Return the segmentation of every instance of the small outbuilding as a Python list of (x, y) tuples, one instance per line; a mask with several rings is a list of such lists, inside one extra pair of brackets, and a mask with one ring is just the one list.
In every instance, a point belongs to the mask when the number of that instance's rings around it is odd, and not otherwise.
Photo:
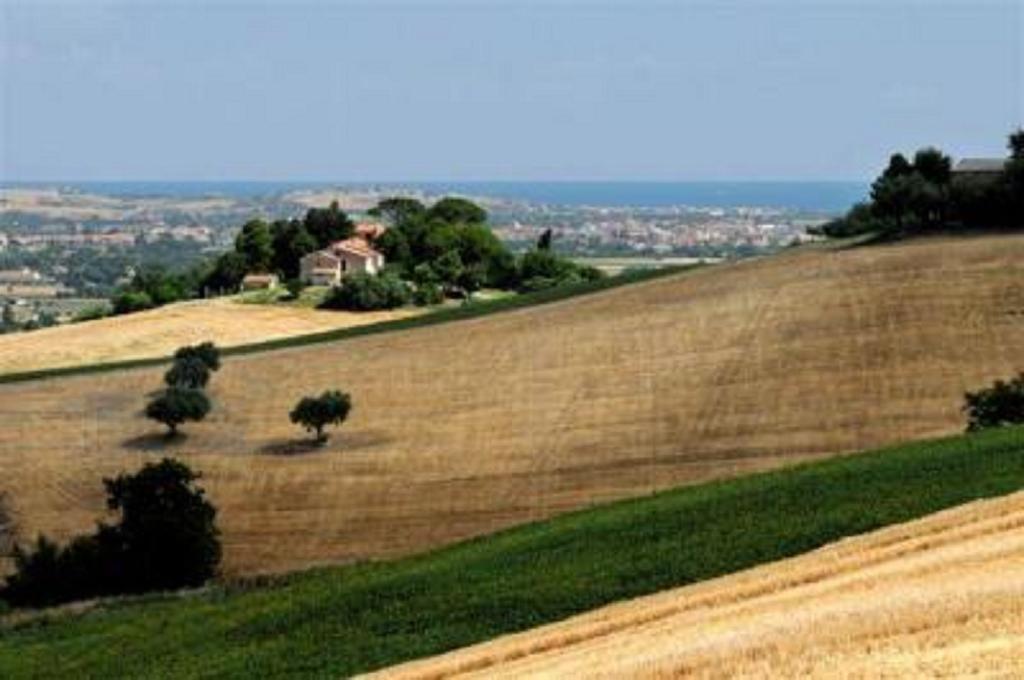
[(242, 281), (241, 285), (242, 291), (259, 290), (273, 290), (279, 287), (279, 280), (277, 275), (273, 274), (259, 274), (253, 273), (245, 276)]

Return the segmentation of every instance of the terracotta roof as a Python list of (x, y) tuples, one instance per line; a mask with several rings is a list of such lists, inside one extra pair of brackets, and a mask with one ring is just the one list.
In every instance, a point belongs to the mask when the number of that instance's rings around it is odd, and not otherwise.
[(333, 243), (329, 246), (329, 250), (336, 253), (341, 252), (365, 258), (377, 257), (381, 254), (371, 247), (364, 238), (354, 237)]
[(377, 223), (365, 222), (355, 224), (354, 231), (356, 235), (370, 240), (378, 238), (386, 230), (385, 226)]

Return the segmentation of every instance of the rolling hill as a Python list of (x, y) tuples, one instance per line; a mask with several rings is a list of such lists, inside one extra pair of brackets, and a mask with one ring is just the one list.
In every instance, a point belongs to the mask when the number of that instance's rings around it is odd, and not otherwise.
[(718, 579), (612, 605), (567, 620), (430, 659), (410, 663), (367, 676), (379, 679), (572, 677), (817, 678), (890, 677), (1012, 677), (1024, 672), (1024, 491), (1001, 499), (980, 501), (917, 520), (839, 542), (804, 555)]
[[(548, 305), (447, 324), (229, 358), (212, 383), (215, 411), (208, 421), (187, 428), (188, 438), (168, 447), (140, 414), (147, 393), (159, 386), (162, 369), (155, 367), (0, 385), (0, 462), (24, 535), (44, 531), (61, 539), (89, 529), (104, 510), (100, 478), (170, 453), (203, 471), (205, 485), (220, 510), (228, 574), (283, 570), (323, 563), (406, 554), (600, 502), (884, 444), (955, 432), (962, 428), (961, 393), (1024, 368), (1024, 236), (939, 239), (841, 251), (798, 250), (774, 257), (699, 270)], [(352, 393), (355, 406), (351, 419), (323, 450), (309, 451), (296, 442), (303, 436), (286, 418), (299, 396), (337, 386)]]
[(166, 357), (180, 346), (210, 340), (223, 347), (293, 337), (299, 335), (377, 323), (411, 315), (408, 311), (357, 313), (323, 311), (298, 306), (242, 304), (231, 297), (177, 303), (138, 313), (37, 330), (30, 333), (14, 333), (0, 336), (0, 374), (77, 366), (96, 363)]
[[(414, 556), (213, 585), (200, 591), (78, 603), (58, 609), (0, 615), (0, 678), (342, 677), (432, 655), (565, 619), (612, 603), (739, 572), (966, 503), (1019, 492), (1024, 486), (1024, 426), (914, 443), (677, 489), (570, 513)], [(856, 654), (856, 645), (841, 647), (844, 641), (917, 639), (929, 646), (927, 628), (939, 620), (964, 635), (999, 642), (1020, 591), (1021, 503), (1019, 494), (960, 521), (929, 523), (839, 545), (814, 558), (633, 603), (530, 633), (485, 646), (401, 670), (416, 675), (475, 669), (515, 672), (514, 656), (540, 665), (547, 649), (572, 677), (583, 668), (573, 665), (574, 644), (609, 655), (604, 639), (620, 635), (628, 650), (650, 648), (655, 667), (676, 671), (658, 625), (679, 633), (691, 658), (703, 650), (730, 657), (733, 664), (799, 642), (799, 632), (846, 654)], [(930, 578), (926, 607), (914, 608), (917, 583)], [(585, 670), (631, 669), (626, 660)], [(968, 585), (969, 604), (954, 591)], [(785, 624), (809, 621), (810, 632)], [(714, 642), (709, 651), (700, 647), (702, 638)]]

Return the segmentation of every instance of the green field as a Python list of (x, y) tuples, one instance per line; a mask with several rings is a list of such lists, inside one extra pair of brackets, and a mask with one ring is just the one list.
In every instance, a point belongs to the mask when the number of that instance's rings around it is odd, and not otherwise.
[(556, 620), (611, 602), (714, 577), (805, 552), (838, 539), (918, 517), (979, 498), (1002, 495), (1024, 488), (1024, 428), (1007, 429), (912, 444), (726, 481), (685, 488), (578, 512), (399, 561), (322, 569), (262, 583), (212, 588), (197, 594), (105, 603), (85, 613), (54, 612), (0, 627), (0, 678), (223, 677), (337, 677), (443, 651)]

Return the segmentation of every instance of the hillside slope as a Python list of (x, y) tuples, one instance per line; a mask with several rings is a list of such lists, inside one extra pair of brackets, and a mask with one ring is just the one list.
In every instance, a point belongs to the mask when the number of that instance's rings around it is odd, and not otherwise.
[[(907, 444), (678, 489), (590, 508), (406, 558), (325, 568), (237, 584), (216, 585), (198, 592), (88, 602), (48, 611), (0, 614), (0, 678), (171, 678), (209, 676), (224, 678), (344, 677), (458, 649), (583, 614), (608, 605), (731, 574), (802, 554), (839, 541), (985, 498), (1004, 496), (1024, 489), (1024, 426)], [(1007, 574), (996, 569), (988, 586), (998, 586)], [(978, 573), (974, 586), (982, 586), (986, 575)]]
[[(837, 252), (805, 251), (693, 272), (549, 305), (474, 320), (228, 359), (213, 381), (214, 412), (207, 422), (186, 428), (188, 439), (165, 448), (140, 414), (146, 393), (158, 387), (162, 369), (143, 369), (0, 386), (0, 463), (25, 535), (42, 530), (62, 538), (89, 529), (104, 507), (99, 478), (170, 452), (197, 467), (221, 515), (228, 573), (288, 569), (320, 562), (408, 553), (593, 503), (887, 443), (959, 431), (962, 392), (1024, 368), (1024, 236), (937, 240)], [(324, 450), (302, 451), (286, 414), (300, 396), (336, 386), (352, 392), (355, 406), (351, 419)]]
[(126, 360), (168, 356), (180, 346), (210, 340), (227, 347), (379, 322), (409, 316), (409, 311), (362, 313), (332, 312), (294, 306), (243, 304), (229, 297), (177, 303), (138, 313), (37, 330), (30, 333), (14, 333), (0, 336), (0, 374)]
[(980, 501), (919, 520), (848, 539), (807, 554), (715, 580), (605, 607), (567, 620), (441, 656), (382, 671), (372, 677), (400, 680), (448, 677), (719, 677), (723, 678), (808, 677), (1016, 677), (1024, 672), (1024, 492), (1000, 499)]

